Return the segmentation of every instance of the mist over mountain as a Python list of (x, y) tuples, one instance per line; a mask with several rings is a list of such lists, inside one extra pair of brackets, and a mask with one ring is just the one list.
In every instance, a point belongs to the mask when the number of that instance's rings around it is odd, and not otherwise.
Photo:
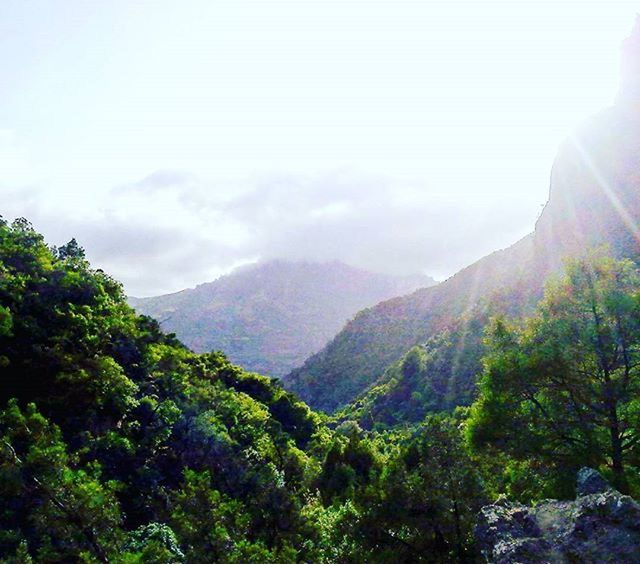
[(300, 364), (310, 355), (322, 348), (356, 312), (388, 298), (408, 293), (418, 288), (433, 285), (433, 279), (421, 275), (398, 277), (365, 271), (337, 261), (322, 263), (274, 260), (242, 267), (212, 282), (171, 294), (149, 298), (129, 298), (129, 302), (138, 312), (156, 318), (164, 330), (175, 333), (181, 341), (198, 353), (222, 349), (231, 360), (246, 369), (273, 376), (282, 376)]

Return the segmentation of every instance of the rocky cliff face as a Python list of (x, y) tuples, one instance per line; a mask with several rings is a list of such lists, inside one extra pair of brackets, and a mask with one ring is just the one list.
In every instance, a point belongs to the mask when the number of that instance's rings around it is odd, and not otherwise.
[(609, 486), (595, 470), (583, 468), (578, 475), (577, 497), (575, 501), (544, 501), (533, 508), (501, 499), (481, 510), (476, 531), (476, 538), (480, 551), (488, 563), (537, 563), (610, 562), (625, 563), (640, 562), (640, 505), (628, 496), (623, 495)]
[[(623, 44), (621, 58), (621, 79), (619, 95), (614, 106), (602, 112), (578, 128), (561, 147), (552, 169), (550, 198), (536, 226), (535, 236), (537, 252), (549, 260), (557, 261), (565, 254), (573, 255), (588, 247), (607, 244), (614, 255), (637, 258), (639, 253), (640, 231), (638, 227), (640, 220), (640, 16), (631, 34)], [(550, 248), (555, 250), (549, 257)]]
[(608, 244), (612, 255), (637, 258), (640, 233), (638, 226), (640, 222), (640, 115), (630, 104), (620, 103), (590, 120), (580, 128), (564, 143), (553, 166), (549, 201), (536, 226), (535, 236), (536, 254), (542, 259), (550, 261), (549, 266), (556, 268), (563, 256), (580, 254), (587, 248)]

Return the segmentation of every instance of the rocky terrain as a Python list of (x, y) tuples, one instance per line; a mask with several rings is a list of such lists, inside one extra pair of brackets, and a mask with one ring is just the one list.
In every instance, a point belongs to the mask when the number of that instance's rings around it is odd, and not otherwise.
[(630, 497), (622, 494), (613, 488), (593, 469), (583, 468), (578, 475), (576, 501), (544, 501), (533, 507), (529, 507), (502, 499), (482, 509), (476, 529), (476, 539), (483, 555), (488, 562), (505, 563), (517, 563), (614, 562), (625, 563), (640, 562), (640, 505)]

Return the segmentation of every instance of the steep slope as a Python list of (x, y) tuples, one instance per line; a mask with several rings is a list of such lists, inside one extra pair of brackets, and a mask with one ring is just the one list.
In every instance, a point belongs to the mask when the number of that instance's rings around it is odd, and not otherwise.
[(357, 398), (335, 415), (340, 420), (356, 420), (363, 428), (390, 427), (406, 423), (415, 424), (421, 422), (428, 413), (450, 410), (456, 406), (470, 404), (475, 396), (475, 375), (480, 373), (482, 366), (481, 359), (484, 352), (484, 328), (491, 310), (480, 307), (473, 314), (460, 317), (452, 326), (439, 332), (424, 343), (409, 350), (404, 357), (387, 368), (380, 379)]
[[(549, 274), (560, 269), (564, 257), (582, 255), (595, 246), (606, 245), (613, 256), (637, 259), (639, 255), (640, 189), (640, 78), (640, 27), (638, 26), (626, 44), (622, 90), (615, 106), (603, 112), (579, 128), (562, 146), (553, 167), (549, 200), (532, 234), (507, 249), (484, 258), (437, 286), (386, 302), (360, 313), (327, 346), (284, 379), (284, 384), (315, 408), (331, 412), (352, 401), (374, 384), (388, 382), (397, 371), (392, 370), (379, 382), (386, 369), (412, 347), (424, 343), (457, 324), (461, 315), (469, 315), (487, 301), (497, 302), (502, 310), (512, 314), (525, 313), (540, 297), (544, 281)], [(474, 378), (471, 374), (460, 374), (450, 366), (446, 375), (435, 374), (433, 380)], [(372, 399), (360, 398), (360, 408)], [(464, 403), (465, 397), (457, 397), (456, 402)]]
[(338, 262), (320, 263), (282, 261), (278, 260), (242, 268), (213, 282), (173, 294), (143, 299), (129, 298), (130, 303), (138, 312), (157, 318), (164, 330), (173, 332), (188, 346), (197, 352), (224, 350), (231, 360), (249, 370), (280, 377), (299, 364), (311, 354), (321, 349), (344, 325), (347, 320), (362, 308), (434, 283), (429, 277), (395, 277), (367, 272)]
[(389, 365), (397, 360), (410, 348), (426, 341), (451, 325), (460, 316), (471, 311), (481, 298), (485, 298), (507, 286), (511, 288), (521, 288), (521, 292), (510, 295), (516, 308), (525, 307), (528, 302), (535, 300), (541, 290), (541, 281), (532, 275), (533, 237), (529, 236), (508, 249), (496, 252), (462, 271), (455, 276), (435, 287), (419, 290), (410, 295), (389, 300), (361, 312), (321, 351), (306, 361), (303, 366), (291, 372), (283, 381), (284, 385), (316, 408), (330, 412), (352, 400), (378, 379)]
[(126, 302), (120, 285), (101, 271), (92, 270), (75, 241), (53, 251), (24, 219), (8, 224), (0, 218), (0, 466), (0, 562), (256, 562), (319, 561), (309, 551), (308, 537), (316, 533), (301, 509), (311, 491), (305, 482), (321, 464), (314, 457), (326, 450), (331, 436), (319, 417), (267, 377), (246, 373), (229, 363), (220, 352), (196, 355), (173, 338), (160, 332), (156, 321), (136, 315)]

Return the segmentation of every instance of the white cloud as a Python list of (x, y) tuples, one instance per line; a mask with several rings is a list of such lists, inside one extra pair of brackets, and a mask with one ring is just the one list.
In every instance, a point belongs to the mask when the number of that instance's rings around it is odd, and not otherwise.
[(350, 0), (334, 1), (169, 0), (54, 3), (39, 0), (0, 4), (0, 214), (28, 216), (56, 244), (77, 236), (96, 263), (123, 280), (129, 292), (143, 294), (169, 291), (208, 280), (238, 263), (259, 257), (334, 258), (379, 271), (425, 271), (443, 277), (495, 248), (505, 246), (530, 229), (547, 194), (549, 170), (556, 147), (574, 123), (610, 102), (616, 91), (619, 44), (633, 22), (636, 3), (612, 0), (551, 2)]
[(43, 203), (40, 193), (22, 191), (9, 210), (25, 209), (29, 218), (56, 245), (75, 237), (84, 246), (92, 262), (123, 281), (128, 292), (134, 295), (149, 295), (174, 291), (210, 280), (238, 265), (259, 259), (281, 258), (321, 260), (339, 260), (374, 271), (403, 274), (422, 272), (443, 277), (499, 246), (509, 245), (533, 225), (534, 209), (514, 213), (513, 202), (505, 201), (502, 206), (491, 199), (484, 202), (428, 198), (429, 187), (424, 184), (397, 181), (343, 170), (316, 176), (269, 175), (247, 181), (235, 197), (221, 200), (216, 185), (183, 172), (163, 170), (154, 173), (137, 182), (117, 187), (100, 200), (70, 216), (61, 207)]
[(30, 169), (29, 164), (25, 150), (21, 145), (14, 130), (0, 128), (0, 186), (14, 186), (29, 182), (30, 175)]

